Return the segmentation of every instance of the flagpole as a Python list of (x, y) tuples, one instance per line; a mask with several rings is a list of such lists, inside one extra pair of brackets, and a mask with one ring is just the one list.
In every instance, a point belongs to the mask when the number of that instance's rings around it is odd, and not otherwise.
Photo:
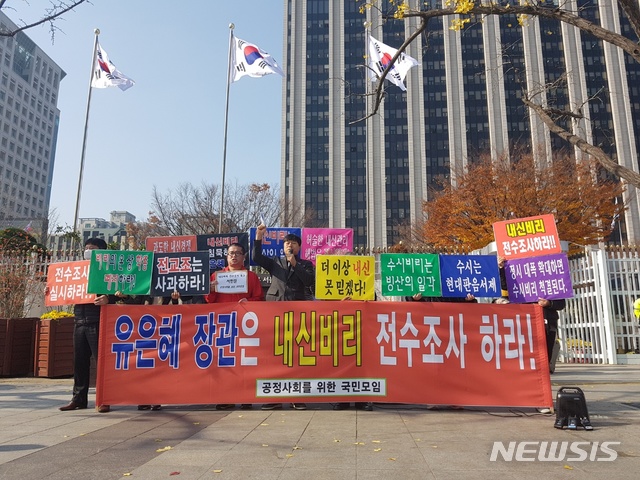
[(226, 96), (225, 105), (225, 119), (224, 124), (223, 147), (222, 172), (221, 194), (219, 218), (219, 224), (218, 233), (222, 233), (222, 228), (224, 205), (225, 177), (226, 164), (227, 146), (227, 141), (228, 119), (230, 88), (233, 45), (233, 30), (235, 26), (232, 22), (228, 25), (230, 30), (229, 45), (228, 67), (227, 74)]
[(95, 36), (92, 54), (91, 70), (89, 83), (86, 110), (82, 146), (80, 165), (77, 191), (73, 229), (74, 237), (72, 238), (71, 245), (73, 250), (73, 244), (78, 231), (78, 225), (79, 209), (81, 194), (86, 148), (87, 135), (92, 89), (91, 85), (94, 72), (97, 47), (100, 31), (97, 27), (94, 31)]
[(372, 172), (369, 163), (371, 154), (369, 146), (369, 129), (372, 128), (369, 116), (369, 110), (371, 90), (371, 84), (368, 67), (370, 59), (369, 44), (369, 38), (371, 34), (369, 28), (369, 21), (365, 21), (365, 50), (367, 57), (366, 65), (364, 70), (365, 74), (365, 110), (367, 138), (365, 152), (365, 178), (366, 200), (366, 251), (372, 254), (373, 246), (370, 241), (374, 238), (371, 232), (371, 228), (372, 222), (370, 218), (371, 206), (370, 204), (372, 195), (370, 175)]

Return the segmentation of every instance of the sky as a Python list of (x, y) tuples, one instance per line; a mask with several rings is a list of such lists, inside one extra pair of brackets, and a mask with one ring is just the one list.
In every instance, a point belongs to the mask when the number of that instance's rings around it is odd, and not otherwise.
[[(66, 72), (59, 91), (60, 122), (50, 205), (59, 226), (73, 226), (94, 41), (94, 29), (100, 28), (99, 43), (120, 72), (136, 81), (136, 85), (124, 92), (117, 88), (92, 89), (79, 218), (110, 218), (110, 211), (129, 211), (141, 222), (148, 218), (154, 186), (164, 195), (184, 184), (221, 184), (230, 23), (235, 24), (234, 35), (257, 46), (271, 55), (282, 68), (283, 24), (283, 0), (246, 0), (229, 2), (216, 0), (91, 0), (92, 4), (83, 4), (61, 18), (53, 43), (48, 26), (35, 27), (24, 32)], [(259, 78), (244, 77), (230, 85), (225, 183), (280, 183), (282, 87), (283, 78), (277, 74)], [(49, 4), (49, 0), (9, 0), (3, 12), (19, 25), (39, 19)]]

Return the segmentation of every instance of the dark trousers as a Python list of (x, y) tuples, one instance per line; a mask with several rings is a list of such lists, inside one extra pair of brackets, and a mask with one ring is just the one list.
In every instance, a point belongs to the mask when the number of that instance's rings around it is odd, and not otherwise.
[(548, 361), (551, 362), (552, 355), (553, 351), (556, 341), (557, 330), (557, 326), (549, 326), (547, 323), (545, 326), (546, 339), (546, 343), (548, 356)]
[(81, 406), (87, 406), (90, 381), (91, 365), (91, 357), (93, 356), (97, 363), (98, 353), (99, 322), (90, 324), (75, 324), (74, 329), (74, 376), (73, 401)]

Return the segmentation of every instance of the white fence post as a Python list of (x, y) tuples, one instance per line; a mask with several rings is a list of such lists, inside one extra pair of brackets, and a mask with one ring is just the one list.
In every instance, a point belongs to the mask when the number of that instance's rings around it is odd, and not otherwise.
[(612, 364), (616, 364), (616, 349), (614, 340), (615, 336), (615, 323), (612, 309), (611, 294), (611, 289), (608, 260), (606, 251), (602, 249), (597, 249), (591, 253), (595, 256), (594, 266), (596, 271), (595, 280), (596, 294), (601, 301), (599, 303), (601, 307), (600, 315), (602, 320), (600, 324), (601, 330), (601, 334), (605, 343), (605, 347), (606, 363)]

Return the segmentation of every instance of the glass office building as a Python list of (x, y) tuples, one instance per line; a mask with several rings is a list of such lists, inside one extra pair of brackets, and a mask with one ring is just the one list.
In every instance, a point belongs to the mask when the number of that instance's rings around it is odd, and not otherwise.
[[(45, 229), (48, 215), (60, 113), (57, 104), (60, 82), (66, 73), (53, 61), (23, 32), (18, 32), (14, 37), (0, 36), (0, 225), (12, 225), (22, 227), (31, 224), (36, 231), (36, 225)], [(0, 12), (0, 30), (5, 32), (15, 30), (16, 26), (4, 13)]]
[[(551, 133), (536, 115), (528, 111), (521, 100), (524, 91), (539, 92), (535, 100), (564, 109), (582, 109), (583, 118), (560, 124), (604, 149), (623, 166), (638, 171), (638, 136), (640, 116), (639, 65), (616, 48), (583, 33), (574, 27), (530, 17), (522, 27), (515, 16), (488, 17), (457, 32), (449, 28), (452, 17), (432, 19), (426, 32), (411, 45), (407, 53), (421, 62), (405, 78), (406, 92), (387, 82), (384, 99), (378, 114), (360, 122), (371, 110), (372, 100), (364, 94), (372, 89), (365, 69), (368, 34), (397, 49), (418, 24), (418, 19), (384, 20), (376, 9), (359, 12), (359, 3), (349, 0), (285, 0), (285, 29), (283, 101), (283, 142), (281, 184), (288, 209), (304, 208), (316, 218), (315, 226), (353, 228), (357, 246), (384, 247), (394, 244), (423, 218), (423, 204), (442, 181), (455, 182), (455, 172), (484, 154), (514, 157), (516, 152), (532, 153), (537, 162), (551, 162), (554, 156), (566, 151), (579, 158), (582, 154)], [(583, 16), (613, 31), (629, 31), (614, 2), (563, 0)], [(629, 208), (622, 228), (614, 234), (635, 245), (640, 241), (640, 202), (635, 188), (629, 188), (623, 197)], [(434, 8), (442, 2), (409, 0), (412, 7)], [(553, 90), (542, 87), (557, 81)], [(586, 101), (597, 94), (599, 101)]]

